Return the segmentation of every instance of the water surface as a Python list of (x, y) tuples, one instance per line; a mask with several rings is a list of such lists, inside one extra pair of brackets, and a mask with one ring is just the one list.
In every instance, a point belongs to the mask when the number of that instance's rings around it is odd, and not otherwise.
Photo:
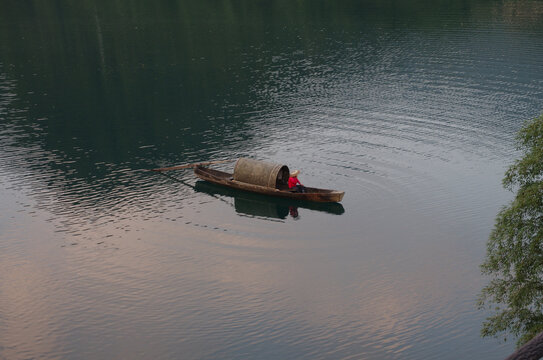
[[(486, 281), (478, 272), (495, 214), (512, 196), (500, 187), (502, 174), (515, 157), (514, 135), (524, 121), (540, 114), (543, 97), (543, 6), (537, 1), (481, 1), (420, 3), (344, 2), (169, 2), (59, 3), (55, 6), (38, 1), (6, 3), (0, 15), (0, 243), (0, 358), (127, 358), (414, 359), (503, 358), (513, 350), (513, 343), (480, 338), (479, 329), (486, 314), (476, 309), (476, 296)], [(220, 189), (197, 181), (189, 170), (162, 177), (145, 169), (195, 161), (233, 159), (242, 156), (278, 162), (301, 170), (300, 180), (307, 185), (345, 190), (345, 199), (339, 206), (314, 206)]]

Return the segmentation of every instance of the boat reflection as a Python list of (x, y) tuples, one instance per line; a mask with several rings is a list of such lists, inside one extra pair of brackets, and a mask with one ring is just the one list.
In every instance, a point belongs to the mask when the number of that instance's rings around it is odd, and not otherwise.
[(196, 191), (208, 194), (214, 196), (226, 196), (234, 198), (234, 206), (237, 213), (251, 216), (278, 219), (286, 219), (289, 215), (294, 219), (299, 219), (298, 207), (337, 215), (342, 215), (345, 211), (342, 205), (338, 203), (318, 203), (279, 198), (272, 197), (229, 188), (204, 181), (196, 181), (194, 188)]

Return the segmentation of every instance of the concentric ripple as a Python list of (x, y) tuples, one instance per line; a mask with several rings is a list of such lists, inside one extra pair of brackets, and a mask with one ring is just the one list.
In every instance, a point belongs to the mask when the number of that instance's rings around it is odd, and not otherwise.
[[(425, 8), (376, 2), (270, 3), (141, 3), (139, 7), (118, 2), (90, 9), (37, 4), (31, 16), (23, 5), (11, 4), (0, 25), (0, 204), (0, 358), (135, 358), (238, 359), (253, 358), (308, 359), (495, 359), (511, 352), (513, 344), (479, 338), (480, 323), (488, 315), (475, 309), (475, 300), (484, 282), (478, 268), (496, 212), (512, 197), (499, 183), (505, 169), (517, 157), (513, 137), (524, 121), (539, 115), (543, 101), (543, 33), (540, 2), (471, 2), (464, 8)], [(327, 205), (296, 203), (227, 190), (197, 181), (190, 170), (164, 174), (147, 171), (154, 167), (244, 156), (276, 161), (300, 170), (303, 184), (346, 191), (342, 204)], [(217, 167), (231, 172), (233, 162)]]

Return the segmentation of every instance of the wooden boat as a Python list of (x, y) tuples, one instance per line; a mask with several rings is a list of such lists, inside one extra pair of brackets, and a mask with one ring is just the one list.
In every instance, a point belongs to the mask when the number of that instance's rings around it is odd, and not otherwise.
[(194, 166), (194, 172), (197, 177), (203, 180), (228, 187), (266, 195), (305, 201), (322, 202), (340, 202), (344, 196), (344, 192), (340, 191), (307, 187), (305, 193), (298, 193), (288, 188), (286, 181), (278, 184), (274, 187), (258, 185), (245, 182), (234, 179), (234, 174), (221, 171), (201, 166)]
[(203, 180), (235, 189), (243, 190), (255, 193), (290, 199), (305, 201), (331, 203), (340, 202), (344, 196), (344, 192), (334, 190), (305, 187), (306, 192), (300, 193), (288, 188), (288, 180), (290, 172), (286, 165), (272, 163), (246, 158), (239, 158), (236, 162), (233, 173), (229, 173), (209, 168), (205, 166), (220, 164), (234, 161), (232, 160), (226, 160), (203, 162), (151, 169), (151, 171), (162, 172), (166, 171), (193, 168), (196, 176)]

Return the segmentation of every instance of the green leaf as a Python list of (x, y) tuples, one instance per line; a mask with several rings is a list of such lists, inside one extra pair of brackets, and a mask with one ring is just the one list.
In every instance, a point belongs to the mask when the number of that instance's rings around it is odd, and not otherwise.
[(504, 187), (512, 191), (517, 190), (514, 200), (508, 205), (501, 209), (496, 218), (494, 227), (488, 239), (486, 259), (481, 265), (481, 272), (490, 277), (489, 283), (482, 289), (478, 302), (479, 309), (492, 309), (495, 314), (486, 319), (481, 328), (481, 336), (515, 335), (518, 339), (517, 344), (521, 345), (543, 330), (543, 115), (526, 123), (517, 135), (517, 145), (524, 155), (506, 170), (503, 182)]

